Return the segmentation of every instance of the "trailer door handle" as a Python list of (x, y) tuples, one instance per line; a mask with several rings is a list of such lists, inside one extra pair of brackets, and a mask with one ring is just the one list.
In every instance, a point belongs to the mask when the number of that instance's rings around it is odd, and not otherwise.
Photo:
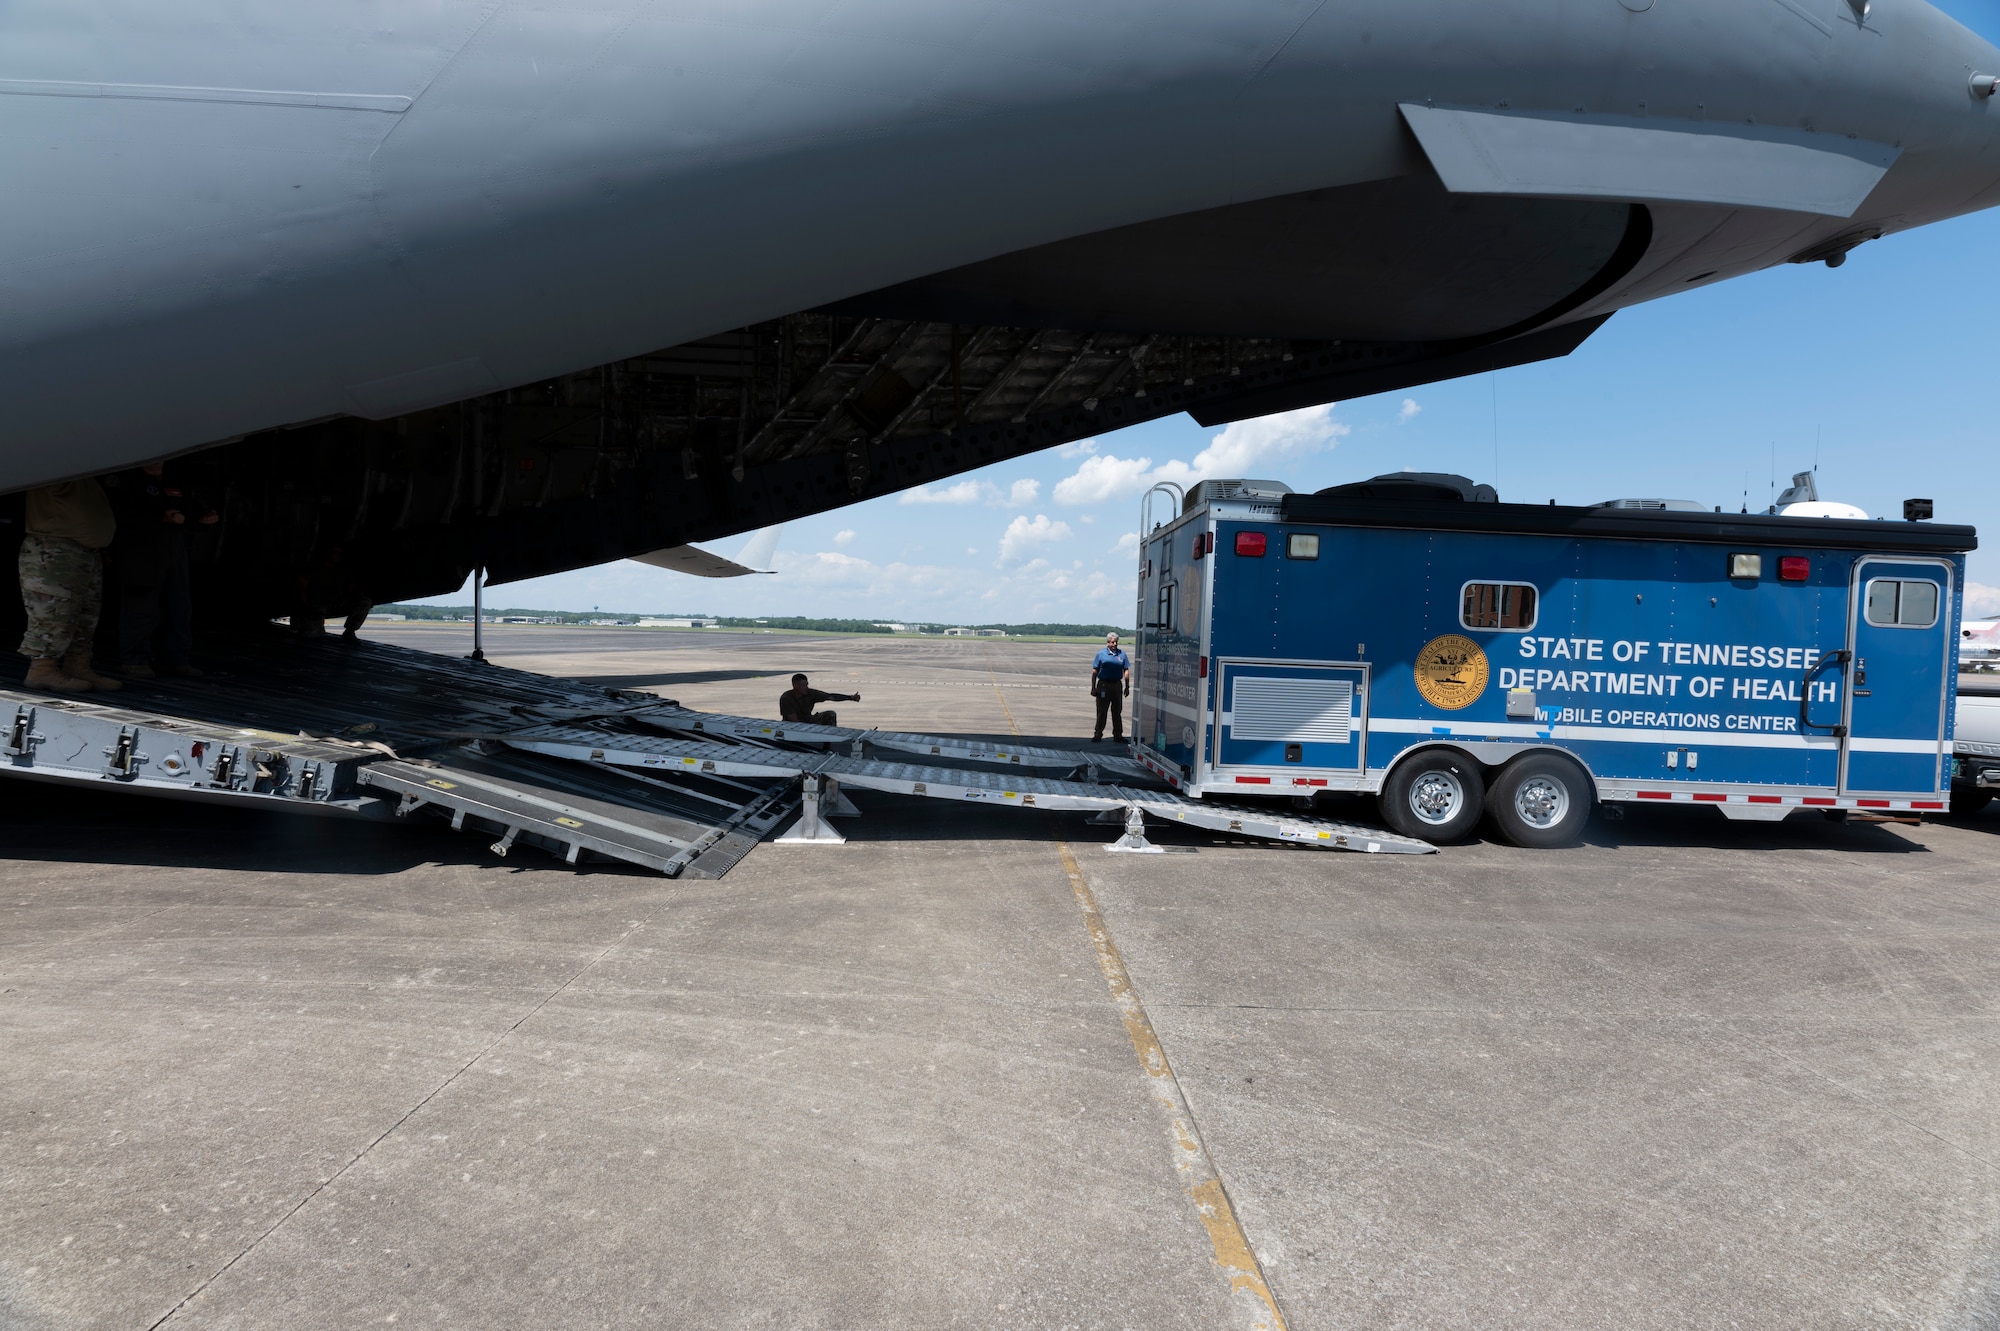
[(1810, 722), (1809, 713), (1812, 692), (1811, 686), (1815, 678), (1831, 666), (1843, 665), (1850, 659), (1851, 653), (1844, 649), (1825, 653), (1819, 660), (1806, 669), (1802, 680), (1799, 722), (1801, 735), (1814, 730), (1824, 730), (1836, 738), (1846, 738), (1847, 726), (1840, 724), (1821, 724)]

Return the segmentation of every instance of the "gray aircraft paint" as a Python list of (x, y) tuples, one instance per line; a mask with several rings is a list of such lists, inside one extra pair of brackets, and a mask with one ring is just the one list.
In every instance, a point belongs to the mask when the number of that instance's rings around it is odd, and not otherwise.
[[(279, 424), (349, 413), (377, 418), (586, 367), (1042, 245), (1160, 218), (1429, 170), (1399, 106), (1533, 117), (1577, 135), (1685, 134), (1737, 153), (1704, 182), (1697, 153), (1642, 151), (1643, 166), (1575, 194), (1658, 199), (1648, 259), (1610, 291), (1564, 318), (1581, 319), (1679, 289), (1697, 272), (1729, 277), (1849, 236), (1895, 231), (2000, 202), (2000, 108), (1969, 90), (1971, 75), (2000, 69), (2000, 52), (1919, 0), (1878, 0), (1864, 19), (1844, 0), (1516, 0), (1480, 5), (1424, 0), (1369, 7), (1302, 0), (1106, 0), (1092, 5), (765, 0), (567, 5), (184, 3), (29, 0), (0, 10), (0, 318), (0, 489), (101, 470)], [(1791, 193), (1739, 189), (1761, 143), (1884, 171), (1877, 183), (1807, 171)], [(1564, 193), (1579, 182), (1545, 172), (1519, 188)]]

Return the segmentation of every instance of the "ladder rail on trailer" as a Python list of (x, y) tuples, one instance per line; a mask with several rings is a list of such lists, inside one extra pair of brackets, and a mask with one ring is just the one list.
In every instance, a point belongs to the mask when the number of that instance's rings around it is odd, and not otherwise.
[(496, 854), (527, 843), (575, 864), (587, 857), (634, 863), (669, 875), (719, 877), (803, 807), (812, 820), (855, 812), (840, 787), (1016, 808), (1095, 812), (1127, 827), (1120, 844), (1142, 847), (1144, 818), (1294, 844), (1382, 853), (1428, 853), (1432, 846), (1371, 828), (1280, 811), (1185, 799), (1124, 757), (983, 738), (806, 725), (691, 711), (669, 700), (376, 643), (307, 642), (271, 633), (237, 645), (224, 670), (202, 684), (138, 684), (115, 700), (0, 690), (0, 776), (277, 810), (378, 819), (437, 814), (457, 829), (487, 833)]

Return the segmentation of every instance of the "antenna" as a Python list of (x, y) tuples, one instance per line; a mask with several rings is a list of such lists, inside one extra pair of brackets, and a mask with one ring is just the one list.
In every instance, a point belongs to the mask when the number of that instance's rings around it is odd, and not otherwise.
[(1500, 479), (1500, 460), (1497, 409), (1497, 367), (1489, 372), (1492, 408), (1493, 482), (1497, 490)]

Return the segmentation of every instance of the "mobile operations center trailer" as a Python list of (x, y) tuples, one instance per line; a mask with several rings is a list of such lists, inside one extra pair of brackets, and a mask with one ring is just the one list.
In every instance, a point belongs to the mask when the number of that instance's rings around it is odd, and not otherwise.
[(1799, 808), (1937, 810), (1947, 808), (1964, 554), (1977, 546), (1972, 528), (1926, 522), (1710, 513), (1690, 505), (1628, 500), (1591, 508), (1505, 504), (1464, 478), (1402, 474), (1301, 495), (1269, 481), (1206, 481), (1186, 496), (1154, 491), (1181, 511), (1164, 522), (1143, 511), (1132, 753), (1188, 795), (1297, 796), (1326, 791), (1379, 792), (1382, 815), (1397, 830), (1436, 842), (1467, 834), (1485, 811), (1503, 837), (1523, 846), (1571, 844), (1596, 801), (1710, 802), (1732, 819), (1776, 820)]

